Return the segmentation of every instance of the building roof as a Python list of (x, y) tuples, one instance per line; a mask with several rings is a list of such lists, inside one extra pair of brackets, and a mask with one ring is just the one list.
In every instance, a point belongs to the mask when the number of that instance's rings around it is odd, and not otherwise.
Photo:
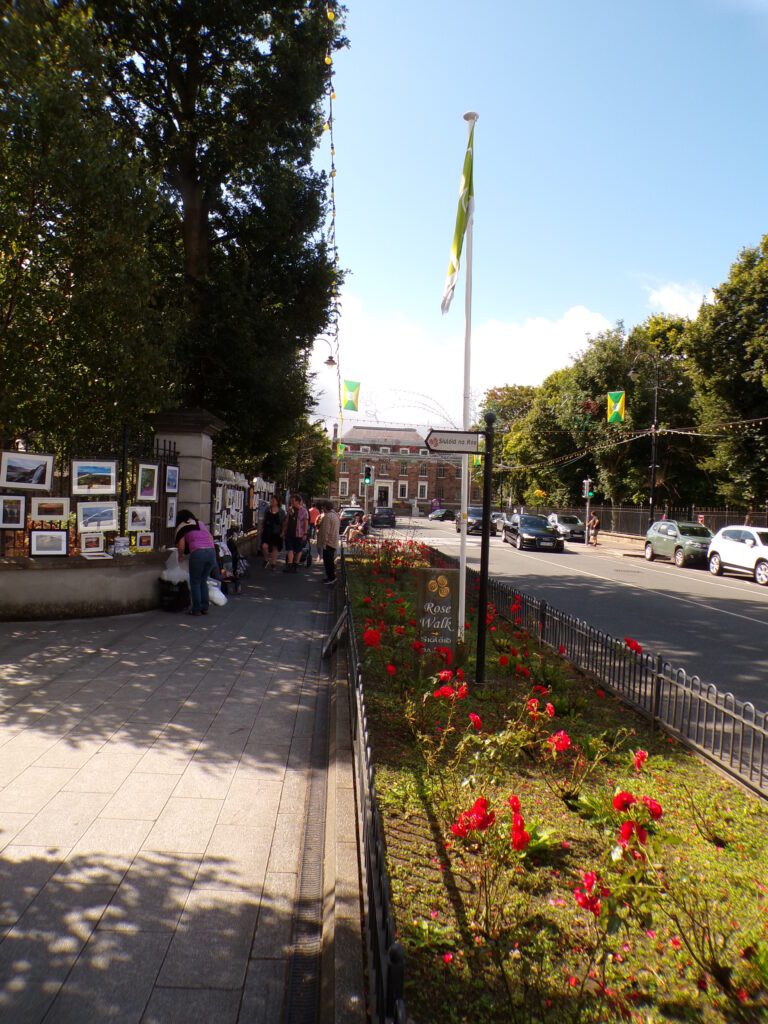
[(414, 429), (408, 428), (403, 429), (388, 427), (354, 426), (343, 434), (339, 439), (343, 444), (356, 445), (364, 444), (389, 446), (418, 447), (422, 449), (425, 445), (424, 436)]

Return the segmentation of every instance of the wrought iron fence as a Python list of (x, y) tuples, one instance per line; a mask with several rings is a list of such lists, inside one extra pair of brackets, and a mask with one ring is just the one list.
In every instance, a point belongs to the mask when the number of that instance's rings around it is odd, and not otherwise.
[[(489, 582), (489, 599), (503, 618), (513, 603), (520, 606), (519, 623), (556, 651), (563, 647), (568, 661), (617, 694), (626, 702), (685, 745), (711, 760), (722, 770), (763, 797), (768, 797), (768, 713), (759, 711), (749, 702), (741, 702), (730, 693), (724, 692), (649, 652), (634, 654), (624, 642), (502, 582), (491, 578)], [(458, 559), (429, 547), (431, 562), (441, 567), (459, 567)], [(476, 570), (467, 569), (469, 586), (480, 578)]]
[(366, 946), (372, 1021), (376, 1024), (408, 1024), (404, 998), (404, 956), (402, 947), (396, 940), (389, 876), (386, 867), (386, 850), (384, 830), (377, 799), (363, 684), (362, 670), (347, 584), (346, 564), (342, 548), (341, 565), (347, 620), (347, 669), (352, 692), (352, 725), (355, 779), (360, 803), (361, 833), (365, 878), (366, 914)]
[[(665, 515), (667, 519), (694, 522), (702, 514), (706, 524), (714, 533), (725, 526), (744, 523), (746, 516), (753, 526), (768, 527), (768, 509), (751, 510), (725, 507), (716, 508), (691, 505), (657, 507), (656, 518), (660, 519)], [(647, 506), (618, 506), (592, 504), (589, 510), (599, 517), (602, 532), (620, 534), (637, 537), (645, 537), (649, 524), (649, 510)], [(586, 510), (582, 505), (572, 507), (526, 506), (526, 511), (535, 514), (548, 515), (552, 513), (575, 515), (583, 519)]]

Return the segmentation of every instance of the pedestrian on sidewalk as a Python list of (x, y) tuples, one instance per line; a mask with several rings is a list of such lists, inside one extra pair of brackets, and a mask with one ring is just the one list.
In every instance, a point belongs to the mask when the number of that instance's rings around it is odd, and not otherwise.
[(308, 536), (311, 542), (316, 536), (317, 523), (322, 511), (317, 506), (317, 505), (314, 501), (308, 510), (309, 522), (309, 531)]
[(336, 579), (335, 564), (336, 551), (339, 545), (340, 518), (330, 502), (326, 501), (324, 505), (324, 511), (319, 521), (317, 542), (320, 549), (321, 549), (326, 578), (325, 582), (330, 585), (335, 584)]
[(193, 515), (191, 511), (184, 509), (178, 513), (176, 522), (175, 541), (180, 558), (188, 555), (189, 564), (191, 606), (187, 613), (196, 616), (208, 614), (209, 603), (208, 578), (216, 567), (216, 552), (215, 541), (207, 527)]
[(287, 573), (296, 573), (298, 568), (300, 554), (305, 545), (309, 526), (309, 519), (307, 510), (303, 503), (303, 498), (299, 493), (291, 496), (291, 502), (284, 527), (285, 533), (286, 563), (283, 571)]
[(597, 547), (598, 536), (600, 527), (600, 521), (595, 512), (593, 512), (587, 525), (589, 529), (589, 542), (592, 546)]
[(270, 567), (273, 571), (276, 567), (278, 552), (282, 551), (285, 520), (285, 514), (278, 501), (277, 497), (273, 496), (265, 513), (261, 539), (261, 547), (263, 558), (263, 568)]

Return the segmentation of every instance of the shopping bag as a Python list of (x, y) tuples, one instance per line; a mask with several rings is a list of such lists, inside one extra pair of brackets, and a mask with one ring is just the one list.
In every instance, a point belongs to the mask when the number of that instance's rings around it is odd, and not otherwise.
[(208, 591), (209, 601), (213, 604), (219, 606), (225, 606), (228, 602), (228, 598), (223, 593), (216, 582), (210, 579), (208, 581)]

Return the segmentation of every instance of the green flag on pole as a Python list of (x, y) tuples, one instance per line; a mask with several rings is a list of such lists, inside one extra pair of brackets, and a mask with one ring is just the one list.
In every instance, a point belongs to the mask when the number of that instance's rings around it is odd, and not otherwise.
[(610, 423), (623, 423), (625, 419), (625, 391), (607, 392), (607, 421)]
[(360, 382), (345, 380), (343, 383), (343, 409), (353, 411), (358, 411), (359, 402)]
[(460, 260), (464, 238), (468, 225), (472, 218), (474, 206), (473, 171), (473, 152), (474, 120), (471, 125), (460, 185), (460, 190), (454, 235), (451, 247), (450, 261), (441, 304), (442, 313), (446, 313), (450, 307), (459, 272)]

